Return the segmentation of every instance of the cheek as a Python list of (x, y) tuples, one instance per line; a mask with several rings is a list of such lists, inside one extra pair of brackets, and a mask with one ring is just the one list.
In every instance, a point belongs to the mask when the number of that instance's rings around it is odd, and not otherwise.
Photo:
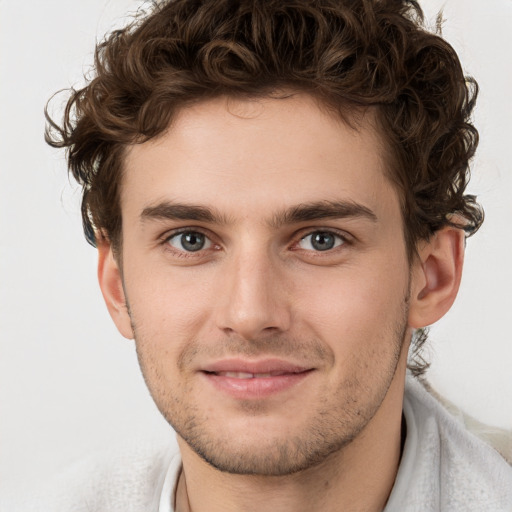
[(180, 352), (185, 344), (200, 337), (202, 328), (207, 320), (212, 302), (211, 291), (207, 285), (205, 280), (192, 276), (189, 270), (151, 267), (151, 271), (143, 272), (137, 272), (137, 266), (135, 261), (131, 272), (127, 271), (125, 284), (127, 297), (137, 337), (144, 341), (145, 349), (153, 352), (155, 357), (160, 357), (158, 352), (169, 357)]
[(366, 354), (376, 350), (380, 351), (393, 344), (388, 343), (383, 347), (382, 342), (402, 331), (407, 307), (406, 302), (408, 282), (407, 265), (397, 265), (393, 268), (386, 264), (373, 264), (359, 268), (340, 268), (334, 273), (331, 268), (325, 279), (315, 279), (316, 287), (313, 282), (303, 284), (301, 293), (302, 299), (300, 309), (307, 313), (303, 317), (316, 336), (328, 343), (336, 354), (344, 359), (354, 353)]

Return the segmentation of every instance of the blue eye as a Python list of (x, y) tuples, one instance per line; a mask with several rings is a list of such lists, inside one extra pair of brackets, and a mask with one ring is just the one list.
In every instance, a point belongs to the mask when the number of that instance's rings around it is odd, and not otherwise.
[(212, 242), (203, 233), (192, 231), (187, 231), (178, 233), (168, 238), (167, 243), (174, 248), (181, 251), (192, 252), (196, 252), (201, 250), (210, 248), (212, 246)]
[(307, 235), (301, 239), (298, 245), (301, 249), (317, 251), (327, 251), (335, 248), (345, 243), (345, 240), (339, 235), (326, 231), (316, 231)]

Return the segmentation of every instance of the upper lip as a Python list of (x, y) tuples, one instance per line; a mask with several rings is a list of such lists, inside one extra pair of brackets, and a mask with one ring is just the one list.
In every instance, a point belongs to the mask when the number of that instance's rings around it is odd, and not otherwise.
[(253, 361), (238, 359), (224, 359), (207, 364), (200, 369), (204, 372), (214, 373), (227, 372), (239, 372), (257, 374), (265, 374), (278, 373), (282, 374), (291, 373), (299, 373), (313, 369), (312, 368), (296, 364), (288, 361), (277, 359), (268, 359)]

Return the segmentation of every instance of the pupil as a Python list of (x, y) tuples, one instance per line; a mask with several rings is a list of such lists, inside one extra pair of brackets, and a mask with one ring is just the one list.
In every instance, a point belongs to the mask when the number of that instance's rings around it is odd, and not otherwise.
[(188, 251), (194, 252), (202, 249), (205, 243), (205, 238), (203, 234), (197, 233), (186, 233), (181, 236), (181, 242), (183, 247)]
[(334, 236), (328, 233), (322, 233), (320, 232), (315, 234), (312, 238), (312, 245), (316, 250), (323, 251), (328, 250), (333, 248), (335, 243)]

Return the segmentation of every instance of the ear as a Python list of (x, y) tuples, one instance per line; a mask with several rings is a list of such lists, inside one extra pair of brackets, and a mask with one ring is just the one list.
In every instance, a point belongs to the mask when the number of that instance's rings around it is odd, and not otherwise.
[(452, 305), (456, 297), (460, 284), (464, 257), (465, 235), (463, 230), (452, 227), (446, 227), (434, 233), (430, 239), (420, 244), (416, 260), (413, 264), (411, 287), (411, 298), (409, 314), (409, 325), (413, 328), (425, 327), (434, 323), (445, 315)]
[(106, 241), (102, 241), (98, 243), (98, 279), (102, 294), (111, 317), (122, 336), (129, 339), (133, 339), (133, 333), (124, 291), (122, 277), (117, 261), (113, 254), (112, 248), (110, 243)]

